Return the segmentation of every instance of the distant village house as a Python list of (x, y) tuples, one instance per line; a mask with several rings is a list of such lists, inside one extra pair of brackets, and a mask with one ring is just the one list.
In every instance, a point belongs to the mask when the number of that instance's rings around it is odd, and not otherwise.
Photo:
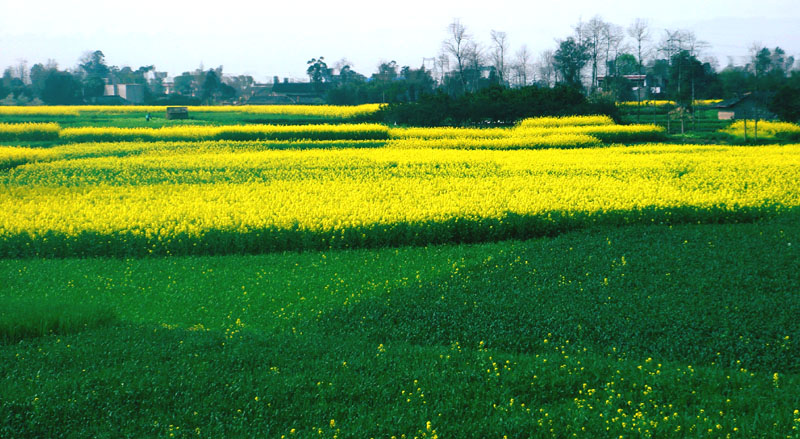
[(766, 96), (750, 93), (746, 93), (738, 97), (725, 100), (713, 106), (714, 109), (718, 109), (718, 120), (727, 120), (750, 119), (758, 118), (759, 119), (775, 119), (777, 116), (766, 108), (765, 102), (769, 101)]
[(145, 100), (145, 84), (119, 84), (113, 83), (111, 84), (107, 84), (106, 83), (103, 98), (98, 100), (109, 102), (116, 100), (123, 104), (143, 104)]
[(247, 104), (254, 105), (283, 104), (320, 104), (324, 103), (325, 84), (316, 84), (309, 82), (290, 82), (288, 78), (284, 78), (282, 82), (275, 76), (272, 84), (256, 84), (252, 88), (251, 96), (247, 99)]

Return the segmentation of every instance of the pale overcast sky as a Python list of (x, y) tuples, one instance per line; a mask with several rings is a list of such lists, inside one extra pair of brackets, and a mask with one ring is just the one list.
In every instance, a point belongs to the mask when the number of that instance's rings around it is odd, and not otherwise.
[(405, 0), (388, 2), (359, 0), (251, 1), (233, 0), (213, 2), (175, 0), (144, 2), (97, 0), (68, 1), (24, 0), (0, 0), (0, 70), (26, 59), (28, 66), (53, 58), (61, 68), (73, 68), (85, 51), (102, 50), (109, 65), (138, 67), (151, 64), (174, 75), (197, 68), (202, 63), (205, 69), (222, 65), (226, 74), (250, 74), (258, 81), (271, 80), (272, 76), (305, 78), (306, 60), (323, 55), (330, 65), (346, 57), (356, 71), (369, 76), (381, 61), (395, 60), (400, 65), (421, 66), (423, 57), (435, 57), (440, 51), (448, 24), (458, 18), (477, 41), (488, 45), (491, 29), (507, 32), (512, 54), (524, 43), (536, 57), (543, 50), (556, 48), (555, 40), (568, 37), (579, 20), (586, 21), (597, 14), (606, 21), (626, 27), (638, 16), (649, 20), (655, 42), (662, 37), (664, 29), (692, 29), (699, 39), (712, 44), (705, 54), (717, 56), (723, 66), (731, 56), (735, 63), (741, 63), (755, 41), (771, 48), (779, 46), (800, 60), (800, 1), (796, 0), (673, 0), (664, 2), (575, 0), (553, 1), (465, 1)]

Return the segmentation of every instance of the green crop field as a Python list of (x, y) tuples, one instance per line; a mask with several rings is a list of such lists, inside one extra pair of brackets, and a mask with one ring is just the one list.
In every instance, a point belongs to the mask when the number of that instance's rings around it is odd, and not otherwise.
[[(800, 435), (800, 145), (789, 143), (796, 126), (776, 126), (773, 144), (753, 146), (656, 143), (670, 140), (658, 126), (616, 126), (608, 118), (532, 119), (507, 129), (400, 128), (361, 123), (335, 108), (280, 115), (261, 108), (207, 111), (207, 118), (175, 123), (99, 108), (83, 112), (63, 107), (58, 114), (0, 113), (0, 438), (226, 438), (230, 437), (299, 438), (793, 438)], [(303, 123), (277, 124), (279, 118)]]

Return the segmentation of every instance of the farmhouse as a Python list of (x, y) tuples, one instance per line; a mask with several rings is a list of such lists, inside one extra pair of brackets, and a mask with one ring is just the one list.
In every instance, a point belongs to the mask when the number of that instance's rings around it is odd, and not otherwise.
[(275, 77), (273, 83), (254, 86), (251, 96), (247, 99), (247, 104), (255, 105), (260, 104), (320, 104), (325, 103), (323, 99), (325, 84), (315, 84), (308, 82), (289, 82), (288, 78), (284, 78), (282, 83)]
[(775, 119), (776, 115), (768, 110), (764, 103), (768, 101), (765, 96), (751, 93), (746, 93), (741, 96), (725, 100), (713, 106), (714, 109), (718, 109), (718, 120), (750, 119), (757, 118), (762, 119)]
[[(645, 99), (660, 94), (662, 89), (663, 83), (662, 79), (657, 77), (637, 74), (632, 74), (620, 76), (627, 82), (627, 87), (631, 94), (631, 100), (638, 95), (638, 99)], [(598, 76), (598, 87), (602, 90), (610, 90), (609, 82), (619, 79), (621, 77), (608, 76)]]
[(141, 84), (106, 84), (104, 90), (104, 99), (108, 100), (109, 97), (117, 97), (123, 99), (125, 103), (134, 104), (140, 104), (144, 103), (145, 97), (145, 85)]

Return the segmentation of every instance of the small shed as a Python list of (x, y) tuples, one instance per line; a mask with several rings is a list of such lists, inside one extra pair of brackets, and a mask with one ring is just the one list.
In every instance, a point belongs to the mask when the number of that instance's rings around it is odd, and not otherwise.
[(711, 107), (718, 110), (718, 120), (727, 120), (750, 119), (758, 118), (759, 119), (773, 119), (777, 116), (766, 108), (767, 97), (761, 94), (746, 93), (740, 96), (722, 101)]
[(166, 119), (170, 120), (175, 119), (189, 119), (188, 107), (166, 107)]

